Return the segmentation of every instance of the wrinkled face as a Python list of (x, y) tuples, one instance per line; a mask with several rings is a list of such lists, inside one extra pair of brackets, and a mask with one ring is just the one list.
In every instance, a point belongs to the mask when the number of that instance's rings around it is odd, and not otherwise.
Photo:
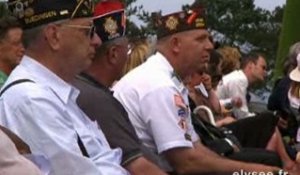
[(69, 69), (74, 69), (75, 73), (79, 73), (85, 69), (91, 64), (95, 54), (95, 48), (101, 44), (101, 40), (95, 32), (93, 22), (91, 18), (79, 18), (77, 19), (70, 20), (61, 24), (60, 25), (61, 38), (60, 43), (60, 51), (62, 54), (63, 64), (67, 65)]
[(197, 29), (199, 30), (192, 30), (184, 32), (181, 33), (182, 37), (181, 38), (182, 40), (180, 50), (182, 60), (182, 64), (185, 70), (188, 74), (190, 74), (194, 72), (205, 72), (207, 69), (208, 64), (210, 56), (210, 52), (213, 48), (213, 45), (209, 39), (209, 34), (207, 30), (201, 29)]
[(259, 82), (264, 81), (265, 78), (267, 74), (267, 65), (265, 59), (263, 57), (259, 57), (258, 61), (257, 59), (256, 65), (255, 62), (252, 70), (253, 77), (255, 78), (255, 80)]
[(6, 36), (0, 43), (1, 62), (5, 63), (11, 71), (16, 65), (18, 65), (21, 59), (24, 54), (25, 49), (22, 43), (22, 36), (23, 32), (22, 29), (18, 28), (13, 28), (8, 31)]

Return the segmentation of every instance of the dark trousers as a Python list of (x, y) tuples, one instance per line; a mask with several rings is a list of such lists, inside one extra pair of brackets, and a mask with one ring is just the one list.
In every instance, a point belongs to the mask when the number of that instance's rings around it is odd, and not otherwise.
[(264, 150), (266, 149), (252, 148), (242, 148), (242, 149), (240, 152), (231, 154), (232, 155), (228, 155), (227, 158), (240, 161), (246, 162), (257, 163), (272, 166), (282, 167), (282, 163), (280, 158), (275, 152)]

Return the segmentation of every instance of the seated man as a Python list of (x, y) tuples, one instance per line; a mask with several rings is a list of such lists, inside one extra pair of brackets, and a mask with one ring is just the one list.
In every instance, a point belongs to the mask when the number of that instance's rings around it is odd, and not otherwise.
[[(119, 1), (111, 2), (101, 2), (96, 5), (95, 16), (95, 24), (97, 28), (97, 34), (101, 37), (103, 44), (97, 48), (95, 57), (91, 66), (74, 81), (74, 85), (81, 91), (77, 101), (81, 109), (93, 120), (97, 121), (105, 135), (111, 147), (114, 148), (120, 147), (123, 151), (122, 164), (131, 174), (138, 175), (167, 175), (149, 160), (155, 161), (155, 155), (148, 151), (140, 142), (131, 123), (125, 110), (121, 104), (113, 97), (112, 93), (109, 89), (113, 82), (121, 77), (122, 71), (125, 64), (128, 59), (128, 40), (125, 35), (124, 11), (123, 6)], [(112, 34), (108, 31), (105, 30), (107, 18), (116, 22), (117, 33)]]
[(265, 59), (261, 54), (249, 54), (242, 58), (241, 65), (241, 70), (236, 70), (224, 76), (221, 81), (217, 88), (217, 94), (220, 100), (235, 97), (239, 97), (242, 101), (242, 107), (234, 108), (233, 111), (234, 116), (238, 119), (249, 117), (256, 115), (250, 111), (249, 111), (247, 98), (246, 97), (248, 88), (256, 83), (264, 81), (267, 72), (267, 67)]
[(223, 173), (233, 173), (242, 169), (246, 172), (269, 172), (278, 171), (279, 168), (262, 164), (246, 163), (227, 159), (216, 154), (204, 146), (200, 141), (191, 123), (190, 111), (188, 107), (188, 92), (182, 81), (192, 73), (205, 67), (208, 62), (210, 52), (213, 46), (209, 39), (209, 34), (206, 28), (204, 9), (195, 4), (189, 10), (162, 16), (155, 16), (155, 24), (157, 28), (158, 41), (157, 46), (157, 53), (147, 59), (145, 63), (131, 71), (120, 80), (114, 87), (114, 96), (123, 104), (136, 131), (143, 144), (150, 148), (152, 152), (160, 156), (160, 165), (166, 172), (177, 172), (178, 174)]
[(14, 132), (29, 145), (33, 154), (43, 156), (49, 159), (50, 169), (50, 175), (126, 175), (129, 173), (120, 165), (122, 153), (121, 149), (111, 149), (104, 135), (96, 123), (92, 122), (77, 105), (76, 101), (79, 91), (71, 85), (77, 74), (89, 67), (92, 62), (96, 47), (101, 44), (101, 40), (95, 32), (92, 16), (93, 5), (91, 0), (69, 1), (71, 0), (36, 0), (28, 1), (10, 0), (8, 3), (10, 10), (15, 13), (24, 26), (24, 36), (26, 52), (20, 63), (9, 76), (1, 91), (0, 104), (0, 123)]

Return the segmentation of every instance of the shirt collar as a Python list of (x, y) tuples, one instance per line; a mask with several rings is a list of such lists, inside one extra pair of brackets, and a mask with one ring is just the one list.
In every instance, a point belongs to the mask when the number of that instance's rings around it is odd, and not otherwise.
[(28, 56), (25, 55), (22, 59), (20, 65), (24, 66), (31, 74), (33, 78), (33, 82), (40, 83), (49, 87), (64, 103), (68, 103), (69, 98), (74, 99), (74, 100), (78, 97), (79, 93), (79, 90), (63, 80), (43, 65), (38, 62), (32, 58)]
[(173, 82), (180, 92), (185, 92), (186, 90), (185, 86), (184, 86), (183, 82), (176, 72), (175, 71), (171, 64), (169, 62), (166, 57), (159, 52), (157, 52), (154, 57), (158, 59), (157, 60), (161, 63), (157, 65), (160, 65), (167, 71), (171, 78)]
[(108, 88), (99, 82), (97, 81), (91, 76), (85, 73), (81, 73), (81, 74), (76, 77), (76, 78), (85, 82), (91, 85), (104, 90), (105, 91), (112, 94), (112, 91)]

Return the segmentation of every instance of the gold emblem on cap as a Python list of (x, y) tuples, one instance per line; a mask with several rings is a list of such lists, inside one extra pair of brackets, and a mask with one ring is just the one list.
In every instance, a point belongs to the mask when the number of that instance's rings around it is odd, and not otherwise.
[(28, 8), (27, 9), (26, 8), (24, 13), (25, 17), (29, 17), (34, 15), (34, 11), (33, 8)]
[(111, 17), (109, 17), (105, 19), (104, 27), (105, 31), (109, 33), (111, 35), (115, 35), (113, 34), (117, 33), (118, 26), (116, 21)]
[(173, 16), (170, 16), (166, 21), (166, 27), (170, 30), (176, 30), (177, 26), (178, 26), (179, 22), (177, 18)]
[(205, 27), (205, 23), (203, 18), (197, 18), (195, 21), (195, 27), (199, 28), (204, 27)]

